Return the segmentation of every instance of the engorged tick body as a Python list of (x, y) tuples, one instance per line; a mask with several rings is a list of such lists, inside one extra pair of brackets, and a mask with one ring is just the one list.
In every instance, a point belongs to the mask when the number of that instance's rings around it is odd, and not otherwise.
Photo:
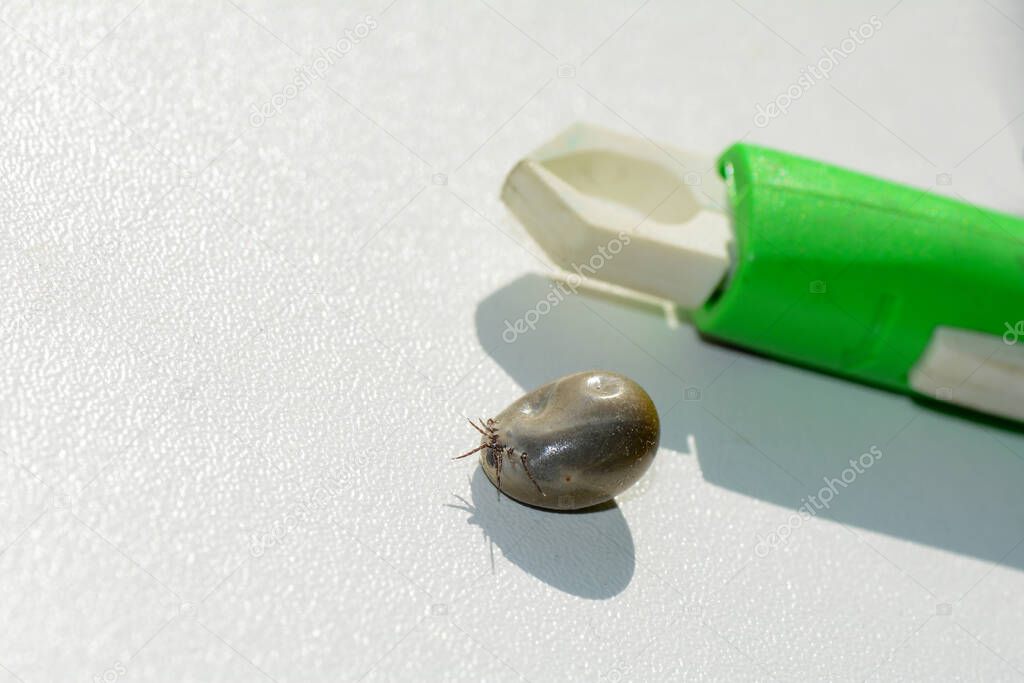
[(499, 492), (529, 505), (560, 510), (586, 508), (609, 500), (636, 482), (650, 466), (659, 445), (660, 427), (657, 411), (648, 394), (634, 381), (620, 374), (603, 371), (589, 371), (566, 376), (544, 385), (523, 396), (493, 418), (470, 424), (481, 434), (481, 445), (457, 457), (460, 458), (480, 452), (481, 467)]

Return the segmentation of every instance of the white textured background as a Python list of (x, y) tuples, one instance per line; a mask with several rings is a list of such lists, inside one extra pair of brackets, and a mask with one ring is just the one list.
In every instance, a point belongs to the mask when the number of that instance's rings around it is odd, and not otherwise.
[[(501, 340), (502, 321), (520, 318), (547, 290), (551, 269), (496, 197), (504, 174), (518, 157), (578, 118), (711, 154), (742, 137), (1024, 214), (1024, 7), (1019, 1), (737, 2), (372, 1), (299, 8), (255, 0), (179, 4), (122, 2), (7, 2), (0, 11), (0, 677), (14, 681), (627, 680), (1024, 679), (1024, 436), (936, 411), (902, 398), (714, 346), (652, 309), (584, 292), (563, 303), (512, 345)], [(650, 474), (612, 510), (579, 516), (543, 513), (500, 501), (470, 462), (447, 459), (476, 443), (462, 416), (494, 413), (527, 388), (564, 373), (597, 366), (628, 373), (648, 388), (663, 415), (663, 448)], [(874, 14), (883, 27), (766, 127), (754, 126), (753, 114)], [(824, 510), (770, 550), (758, 540), (783, 527), (802, 501), (874, 444), (885, 454)], [(324, 49), (373, 24), (366, 37), (269, 117), (253, 115)]]

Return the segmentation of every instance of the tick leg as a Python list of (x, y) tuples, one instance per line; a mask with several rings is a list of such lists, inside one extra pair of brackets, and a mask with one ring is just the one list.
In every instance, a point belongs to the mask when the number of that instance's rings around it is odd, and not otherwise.
[(482, 436), (489, 436), (488, 432), (479, 426), (478, 426), (471, 420), (467, 418), (467, 420), (472, 427), (479, 432)]
[(527, 462), (527, 453), (520, 453), (520, 460), (524, 469), (524, 470), (529, 478), (534, 484), (538, 491), (542, 496), (546, 496), (537, 482), (530, 471)]
[(451, 459), (460, 459), (466, 457), (483, 449), (488, 447), (489, 444), (483, 444), (461, 455), (457, 456)]
[(501, 489), (501, 476), (503, 460), (503, 448), (494, 448), (495, 455), (496, 479), (496, 484), (498, 492), (498, 496), (500, 499)]

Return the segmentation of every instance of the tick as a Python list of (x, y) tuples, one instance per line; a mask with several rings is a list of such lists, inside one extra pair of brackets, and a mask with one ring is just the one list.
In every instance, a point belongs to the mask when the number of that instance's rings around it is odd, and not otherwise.
[(651, 398), (636, 382), (620, 374), (604, 371), (588, 371), (562, 377), (525, 394), (493, 418), (470, 423), (481, 436), (481, 445), (454, 458), (464, 458), (479, 452), (480, 466), (499, 492), (526, 504), (549, 509), (566, 510), (585, 508), (608, 501), (634, 484), (648, 469), (658, 449), (660, 430), (658, 413)]

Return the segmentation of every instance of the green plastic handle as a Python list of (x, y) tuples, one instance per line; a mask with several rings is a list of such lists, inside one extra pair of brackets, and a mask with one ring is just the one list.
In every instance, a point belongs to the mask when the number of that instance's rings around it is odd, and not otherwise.
[(718, 167), (726, 181), (734, 220), (736, 247), (733, 270), (723, 287), (693, 316), (703, 333), (771, 356), (908, 393), (908, 373), (921, 356), (937, 325), (944, 325), (998, 335), (1024, 317), (1024, 220), (808, 159), (747, 144), (736, 144), (722, 154)]

